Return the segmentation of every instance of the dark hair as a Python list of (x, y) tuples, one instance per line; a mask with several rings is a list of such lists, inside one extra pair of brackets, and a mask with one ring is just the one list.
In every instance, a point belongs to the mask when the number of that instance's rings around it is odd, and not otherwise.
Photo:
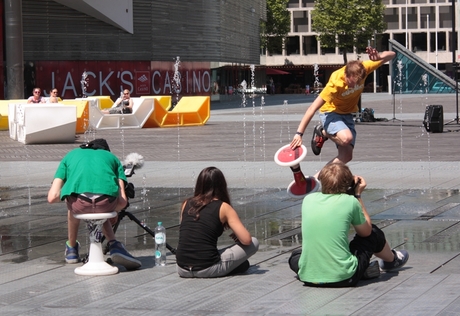
[(323, 167), (318, 176), (318, 180), (321, 182), (322, 192), (324, 194), (334, 194), (347, 193), (348, 189), (353, 185), (354, 178), (349, 168), (343, 163), (339, 162), (337, 163), (330, 163)]
[(108, 144), (106, 140), (101, 138), (102, 139), (96, 139), (87, 143), (80, 145), (80, 148), (87, 149), (102, 149), (110, 152), (110, 149)]
[(186, 200), (190, 207), (187, 214), (195, 216), (195, 220), (199, 220), (199, 212), (214, 199), (217, 199), (230, 204), (230, 199), (227, 187), (227, 183), (222, 171), (215, 167), (207, 167), (201, 171), (197, 179), (194, 194), (194, 196)]

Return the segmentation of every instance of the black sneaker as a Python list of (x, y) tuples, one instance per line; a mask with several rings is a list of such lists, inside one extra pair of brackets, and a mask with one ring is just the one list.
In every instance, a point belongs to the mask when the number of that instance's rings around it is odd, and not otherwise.
[(372, 261), (364, 273), (362, 279), (364, 279), (364, 280), (376, 278), (380, 276), (380, 269), (378, 261)]
[(409, 254), (406, 250), (402, 250), (396, 251), (397, 250), (393, 250), (391, 251), (395, 254), (395, 258), (393, 262), (388, 262), (381, 260), (379, 262), (380, 268), (384, 271), (389, 271), (401, 268), (406, 264), (409, 258)]
[(315, 155), (319, 155), (321, 152), (321, 147), (322, 149), (324, 143), (328, 138), (323, 135), (323, 129), (322, 125), (319, 124), (315, 126), (311, 142), (311, 146), (312, 150)]

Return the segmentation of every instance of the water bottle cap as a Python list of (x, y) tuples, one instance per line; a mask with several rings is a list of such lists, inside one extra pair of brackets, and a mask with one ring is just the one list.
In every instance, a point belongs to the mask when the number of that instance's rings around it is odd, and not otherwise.
[(161, 226), (162, 224), (162, 222), (158, 222), (158, 226)]

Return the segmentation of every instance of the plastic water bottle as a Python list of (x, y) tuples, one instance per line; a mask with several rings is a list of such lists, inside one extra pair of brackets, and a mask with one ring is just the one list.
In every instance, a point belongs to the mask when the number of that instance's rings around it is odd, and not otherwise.
[(158, 222), (158, 226), (155, 229), (155, 266), (165, 266), (166, 264), (166, 231), (165, 227), (162, 226), (162, 222)]

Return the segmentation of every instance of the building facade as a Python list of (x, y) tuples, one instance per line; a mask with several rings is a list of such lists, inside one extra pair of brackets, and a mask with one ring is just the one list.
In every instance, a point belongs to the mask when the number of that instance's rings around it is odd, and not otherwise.
[[(385, 20), (387, 24), (387, 31), (376, 39), (371, 39), (372, 45), (381, 50), (388, 50), (388, 40), (392, 39), (403, 45), (423, 60), (431, 64), (449, 76), (452, 76), (452, 64), (456, 48), (452, 44), (452, 39), (458, 38), (458, 32), (453, 33), (452, 4), (452, 0), (382, 0), (385, 7)], [(311, 84), (314, 78), (312, 65), (319, 65), (320, 79), (324, 84), (332, 71), (343, 65), (343, 57), (338, 48), (332, 49), (321, 48), (321, 43), (316, 40), (316, 33), (312, 31), (311, 22), (311, 13), (314, 8), (315, 0), (289, 0), (288, 9), (291, 15), (291, 30), (288, 35), (284, 49), (278, 52), (272, 52), (262, 51), (260, 64), (272, 67), (277, 67), (292, 74), (291, 78), (284, 76), (275, 76), (284, 86), (290, 81), (302, 85)], [(388, 88), (385, 82), (388, 74), (388, 67), (384, 67), (376, 73), (378, 86), (387, 92)], [(349, 60), (358, 58), (358, 53), (348, 53)]]
[[(115, 99), (124, 88), (130, 88), (133, 96), (178, 93), (173, 82), (175, 67), (181, 73), (180, 95), (235, 94), (243, 79), (250, 85), (255, 77), (255, 88), (263, 88), (273, 81), (274, 93), (303, 93), (316, 82), (324, 84), (332, 72), (343, 65), (343, 58), (338, 49), (323, 49), (311, 27), (311, 12), (314, 7), (314, 0), (289, 0), (288, 7), (291, 17), (291, 27), (284, 50), (277, 52), (260, 52), (259, 22), (266, 19), (266, 0), (205, 0), (199, 1), (114, 0), (21, 0), (20, 17), (21, 25), (22, 49), (13, 52), (24, 56), (24, 96), (27, 97), (35, 86), (41, 87), (46, 95), (55, 86), (65, 99), (83, 95), (80, 85), (84, 73), (89, 80), (88, 95), (110, 95)], [(388, 30), (372, 42), (380, 50), (388, 49), (389, 40), (395, 40), (446, 74), (452, 71), (452, 40), (457, 34), (452, 31), (452, 3), (447, 0), (382, 0), (386, 6), (385, 14)], [(388, 91), (389, 66), (383, 66), (367, 80), (366, 91)], [(7, 29), (11, 13), (7, 11), (7, 0), (0, 0), (2, 10), (2, 27)], [(0, 33), (3, 54), (11, 43), (6, 31)], [(6, 84), (11, 81), (4, 65), (9, 61), (2, 55), (1, 73)], [(0, 97), (8, 94), (0, 86)], [(255, 72), (251, 74), (250, 65), (257, 65)], [(350, 53), (349, 59), (357, 58), (358, 54)]]
[[(380, 49), (388, 49), (388, 39), (394, 39), (425, 60), (432, 64), (438, 63), (439, 68), (445, 67), (445, 64), (452, 63), (452, 37), (458, 34), (452, 34), (452, 2), (448, 0), (382, 0), (385, 7), (385, 20), (387, 24), (387, 30), (376, 44), (372, 38), (372, 43)], [(272, 66), (284, 65), (290, 63), (295, 65), (306, 64), (318, 64), (323, 65), (343, 63), (343, 58), (338, 49), (324, 49), (316, 39), (316, 33), (311, 30), (311, 12), (314, 8), (314, 0), (289, 0), (288, 9), (291, 15), (291, 30), (288, 35), (286, 46), (282, 52), (263, 52), (261, 59), (261, 64)], [(350, 54), (350, 58), (357, 58), (356, 54)]]
[[(25, 96), (29, 95), (35, 86), (41, 87), (46, 95), (54, 86), (62, 93), (61, 97), (70, 98), (81, 96), (80, 82), (84, 72), (89, 80), (88, 95), (110, 95), (115, 98), (125, 88), (129, 88), (135, 96), (146, 94), (163, 94), (176, 93), (172, 86), (174, 67), (178, 65), (181, 76), (181, 95), (203, 95), (210, 94), (217, 79), (210, 69), (222, 63), (231, 64), (258, 64), (260, 59), (259, 21), (266, 16), (266, 0), (203, 0), (199, 1), (117, 0), (22, 0), (19, 14), (12, 17), (6, 6), (8, 1), (0, 0), (3, 9), (2, 26), (8, 28), (9, 19), (22, 19), (22, 51), (24, 63)], [(3, 50), (12, 43), (6, 35), (1, 41)], [(10, 79), (5, 74), (5, 82)]]

